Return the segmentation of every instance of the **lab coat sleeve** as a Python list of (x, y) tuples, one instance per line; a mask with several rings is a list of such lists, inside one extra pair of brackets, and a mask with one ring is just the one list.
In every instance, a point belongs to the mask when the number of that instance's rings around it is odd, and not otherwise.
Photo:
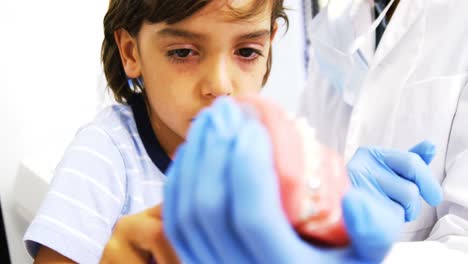
[(452, 127), (449, 139), (445, 167), (445, 178), (442, 183), (442, 187), (444, 192), (444, 201), (437, 207), (437, 221), (426, 241), (397, 243), (387, 258), (385, 263), (423, 263), (427, 260), (427, 263), (468, 263), (468, 85), (465, 85), (458, 102), (457, 110), (452, 123)]

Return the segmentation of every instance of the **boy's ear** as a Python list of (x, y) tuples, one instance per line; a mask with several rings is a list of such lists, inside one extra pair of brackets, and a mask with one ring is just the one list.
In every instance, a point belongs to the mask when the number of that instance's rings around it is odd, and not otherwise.
[(120, 55), (123, 68), (128, 78), (137, 78), (141, 76), (140, 60), (139, 55), (137, 43), (136, 39), (129, 34), (127, 30), (123, 29), (119, 29), (114, 32), (114, 38), (119, 50)]
[(276, 21), (273, 25), (272, 30), (270, 37), (270, 41), (274, 41), (273, 40), (276, 35), (278, 28), (278, 24)]

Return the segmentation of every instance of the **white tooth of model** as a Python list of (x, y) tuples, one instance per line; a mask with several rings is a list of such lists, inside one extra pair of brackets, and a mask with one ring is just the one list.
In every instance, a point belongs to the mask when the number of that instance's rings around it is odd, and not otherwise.
[(303, 142), (303, 149), (305, 166), (305, 170), (302, 176), (307, 187), (307, 194), (302, 201), (301, 210), (301, 219), (305, 220), (319, 212), (318, 204), (312, 199), (317, 196), (322, 183), (320, 178), (317, 174), (321, 162), (320, 151), (320, 146), (315, 137), (315, 130), (309, 126), (305, 118), (299, 118), (295, 120), (296, 126)]

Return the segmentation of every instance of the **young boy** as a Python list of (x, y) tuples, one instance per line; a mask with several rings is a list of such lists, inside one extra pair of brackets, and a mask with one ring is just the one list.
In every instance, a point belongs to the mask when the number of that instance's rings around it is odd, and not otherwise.
[(165, 172), (177, 147), (183, 142), (190, 124), (201, 109), (209, 105), (219, 96), (259, 91), (267, 79), (271, 63), (271, 43), (276, 31), (278, 17), (287, 20), (281, 0), (201, 1), (173, 0), (111, 0), (104, 22), (105, 38), (102, 47), (102, 58), (107, 81), (117, 101), (121, 104), (110, 107), (99, 113), (94, 121), (80, 129), (57, 168), (49, 192), (24, 237), (29, 252), (35, 259), (36, 263), (63, 262), (95, 263), (101, 261), (105, 263), (142, 263), (151, 254), (161, 263), (173, 263), (177, 258), (164, 238), (159, 207), (153, 207), (161, 203)]
[[(267, 79), (271, 63), (271, 43), (277, 28), (276, 19), (286, 19), (282, 0), (132, 0), (111, 0), (104, 22), (105, 36), (102, 49), (102, 58), (108, 83), (119, 103), (98, 114), (94, 121), (80, 129), (57, 168), (50, 190), (24, 238), (29, 252), (37, 263), (97, 263), (145, 263), (154, 257), (158, 263), (176, 263), (181, 255), (188, 263), (198, 263), (182, 253), (180, 249), (186, 241), (175, 239), (170, 245), (164, 236), (160, 204), (163, 197), (162, 187), (165, 183), (165, 172), (178, 146), (185, 140), (188, 129), (200, 110), (209, 105), (219, 96), (240, 94), (259, 91)], [(380, 261), (394, 239), (402, 209), (398, 204), (395, 213), (383, 204), (373, 209), (365, 208), (358, 202), (353, 202), (351, 207), (343, 207), (345, 211), (355, 205), (357, 209), (351, 214), (362, 218), (347, 229), (352, 234), (358, 234), (347, 249), (352, 251), (322, 251), (299, 241), (296, 234), (289, 232), (293, 249), (282, 256), (289, 260), (306, 258), (315, 261), (334, 256), (338, 263), (352, 260), (361, 264), (365, 254), (377, 255)], [(279, 262), (272, 253), (280, 253), (288, 247), (282, 247), (283, 239), (259, 239), (253, 231), (253, 245), (279, 245), (278, 250), (268, 247), (256, 253), (274, 260), (259, 263)], [(208, 171), (210, 163), (204, 163), (205, 167), (192, 162), (196, 159), (189, 155), (190, 169), (184, 174), (193, 177)], [(397, 218), (383, 225), (370, 216), (376, 213)], [(379, 250), (369, 250), (365, 241), (379, 246)], [(232, 238), (236, 236), (215, 233), (216, 238)], [(187, 186), (176, 182), (181, 177), (173, 177), (176, 187)], [(227, 158), (229, 152), (223, 157), (216, 157), (213, 163)], [(358, 161), (375, 162), (372, 156)], [(283, 221), (282, 228), (291, 231), (291, 227)], [(167, 233), (173, 238), (178, 229)], [(271, 228), (269, 234), (276, 234), (277, 228)], [(245, 248), (242, 242), (236, 244), (239, 249)], [(356, 252), (358, 240), (362, 250)], [(235, 124), (220, 118), (229, 126)], [(176, 255), (172, 248), (176, 244), (178, 250)], [(210, 253), (198, 249), (197, 254)], [(197, 149), (193, 142), (188, 148)], [(190, 236), (198, 244), (197, 236)], [(243, 189), (241, 195), (250, 194)], [(177, 158), (174, 167), (181, 162)], [(167, 219), (168, 224), (177, 224)]]

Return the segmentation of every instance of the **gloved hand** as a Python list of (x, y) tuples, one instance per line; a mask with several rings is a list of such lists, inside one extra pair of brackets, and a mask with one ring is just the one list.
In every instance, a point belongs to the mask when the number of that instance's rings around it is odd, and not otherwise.
[(163, 218), (165, 234), (184, 263), (377, 263), (381, 261), (398, 235), (404, 219), (399, 215), (395, 215), (391, 208), (385, 203), (360, 190), (352, 190), (345, 197), (342, 204), (344, 217), (351, 241), (351, 246), (343, 249), (329, 249), (319, 248), (305, 242), (296, 234), (286, 218), (281, 205), (277, 176), (273, 166), (272, 151), (268, 134), (259, 122), (245, 114), (230, 98), (221, 98), (199, 115), (190, 129), (186, 143), (178, 149), (175, 159), (168, 171), (164, 194)]
[(438, 205), (442, 200), (442, 191), (440, 185), (434, 177), (428, 165), (432, 160), (435, 154), (435, 146), (427, 141), (423, 141), (408, 151), (403, 151), (392, 149), (376, 147), (367, 147), (358, 149), (354, 156), (348, 164), (348, 173), (353, 186), (365, 190), (374, 195), (386, 198), (389, 203), (393, 203), (394, 208), (404, 214), (406, 221), (412, 221), (416, 219), (421, 209), (421, 196), (428, 203), (433, 206)]

